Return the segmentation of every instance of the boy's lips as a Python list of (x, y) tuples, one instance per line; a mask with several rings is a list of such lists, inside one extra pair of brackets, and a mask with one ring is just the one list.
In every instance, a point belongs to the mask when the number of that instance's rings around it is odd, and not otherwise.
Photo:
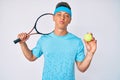
[(59, 21), (60, 24), (64, 24), (64, 21), (60, 20), (62, 21)]

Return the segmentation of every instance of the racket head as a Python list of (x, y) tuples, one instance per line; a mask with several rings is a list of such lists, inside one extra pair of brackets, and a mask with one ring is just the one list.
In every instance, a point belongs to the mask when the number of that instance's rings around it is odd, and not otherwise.
[(45, 35), (49, 34), (54, 31), (54, 26), (53, 15), (55, 14), (49, 13), (45, 13), (41, 15), (40, 15), (35, 22), (34, 27), (35, 30), (37, 34)]

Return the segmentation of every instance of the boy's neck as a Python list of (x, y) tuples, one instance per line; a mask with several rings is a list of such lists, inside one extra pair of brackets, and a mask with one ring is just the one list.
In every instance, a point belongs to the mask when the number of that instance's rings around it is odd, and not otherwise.
[(69, 32), (67, 30), (55, 29), (54, 32), (55, 35), (59, 36), (63, 36), (67, 34)]

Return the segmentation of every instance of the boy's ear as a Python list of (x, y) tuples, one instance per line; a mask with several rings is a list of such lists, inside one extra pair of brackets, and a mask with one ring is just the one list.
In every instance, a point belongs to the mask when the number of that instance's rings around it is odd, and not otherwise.
[(71, 22), (72, 18), (70, 18), (69, 25)]

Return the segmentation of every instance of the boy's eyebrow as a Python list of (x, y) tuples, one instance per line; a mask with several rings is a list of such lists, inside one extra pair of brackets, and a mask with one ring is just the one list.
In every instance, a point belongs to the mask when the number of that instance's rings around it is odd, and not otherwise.
[(63, 11), (57, 13), (61, 13), (64, 12), (64, 14), (70, 15), (69, 14), (65, 12)]

